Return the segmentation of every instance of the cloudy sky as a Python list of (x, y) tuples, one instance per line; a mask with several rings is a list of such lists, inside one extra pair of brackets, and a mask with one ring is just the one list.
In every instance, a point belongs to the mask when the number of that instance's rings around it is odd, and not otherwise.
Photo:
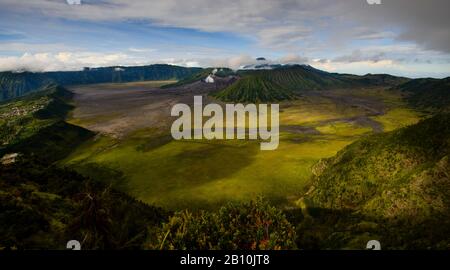
[(371, 73), (387, 73), (412, 77), (450, 77), (450, 0), (381, 0), (381, 4), (369, 5), (366, 0), (130, 0), (0, 0), (0, 71), (15, 70), (49, 71), (54, 70), (76, 70), (86, 66), (139, 65), (158, 63), (167, 63), (188, 66), (227, 66), (233, 68), (252, 63), (256, 57), (264, 57), (274, 62), (287, 63), (304, 63), (328, 71), (360, 74)]

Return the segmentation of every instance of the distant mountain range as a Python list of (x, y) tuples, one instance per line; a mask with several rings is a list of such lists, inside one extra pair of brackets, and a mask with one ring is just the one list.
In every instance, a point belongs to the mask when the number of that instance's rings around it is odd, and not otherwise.
[(54, 72), (35, 73), (29, 72), (0, 72), (0, 101), (22, 96), (28, 93), (45, 87), (52, 84), (65, 85), (104, 83), (144, 81), (151, 80), (168, 80), (172, 79), (181, 80), (194, 74), (200, 73), (203, 69), (199, 68), (190, 68), (168, 65), (155, 65), (132, 67), (125, 67), (119, 66), (115, 67), (93, 68), (87, 68), (82, 71)]
[(441, 111), (446, 109), (450, 103), (450, 78), (442, 79), (411, 79), (384, 74), (369, 74), (362, 76), (347, 74), (330, 73), (312, 67), (308, 65), (271, 65), (271, 69), (243, 69), (236, 71), (226, 68), (190, 68), (168, 65), (152, 65), (136, 67), (111, 67), (86, 69), (82, 71), (36, 73), (26, 72), (19, 73), (11, 72), (0, 72), (0, 101), (11, 99), (46, 87), (53, 84), (62, 85), (67, 85), (158, 80), (176, 79), (177, 83), (167, 85), (162, 88), (177, 87), (204, 80), (211, 75), (211, 78), (228, 78), (227, 83), (222, 83), (212, 95), (225, 102), (270, 102), (294, 99), (304, 91), (358, 88), (381, 86), (404, 92), (407, 100), (412, 105), (423, 110)]

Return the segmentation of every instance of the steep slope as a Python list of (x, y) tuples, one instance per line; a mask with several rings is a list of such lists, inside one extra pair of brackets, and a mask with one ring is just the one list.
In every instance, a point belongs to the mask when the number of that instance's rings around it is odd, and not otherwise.
[(349, 80), (351, 80), (363, 86), (397, 86), (412, 80), (404, 77), (399, 77), (387, 74), (367, 74), (363, 76), (360, 76), (348, 74), (344, 74), (340, 75), (341, 78), (345, 78)]
[(277, 101), (293, 99), (296, 96), (293, 90), (289, 89), (285, 85), (281, 85), (271, 80), (259, 75), (255, 75), (246, 75), (230, 86), (216, 94), (215, 97), (227, 102), (260, 102)]
[(310, 66), (302, 65), (291, 65), (289, 66), (284, 66), (271, 70), (242, 70), (237, 73), (242, 78), (214, 96), (224, 101), (247, 102), (267, 102), (293, 99), (303, 91), (321, 90), (347, 88), (395, 85), (407, 79), (386, 75), (372, 75), (358, 76), (354, 75), (330, 73), (316, 69)]
[(348, 241), (358, 234), (375, 235), (391, 248), (448, 248), (450, 242), (450, 114), (441, 114), (411, 126), (389, 133), (371, 136), (356, 142), (342, 150), (333, 158), (321, 161), (313, 169), (315, 176), (313, 188), (308, 193), (306, 200), (311, 208), (327, 209), (317, 216), (318, 220), (333, 216), (332, 212), (339, 213), (333, 222), (334, 231), (348, 231), (341, 234), (341, 241)]
[(51, 84), (68, 85), (102, 83), (121, 82), (128, 82), (152, 80), (184, 79), (203, 70), (200, 68), (190, 68), (168, 65), (151, 65), (149, 66), (127, 67), (110, 67), (86, 69), (82, 71), (56, 72), (35, 73), (25, 72), (21, 73), (7, 72), (0, 73), (0, 101), (22, 96), (27, 93), (32, 91), (36, 91)]
[(420, 109), (433, 112), (440, 111), (450, 111), (450, 77), (442, 79), (433, 79), (429, 78), (425, 79), (415, 79), (400, 85), (394, 88), (394, 89), (402, 91), (407, 93), (406, 100), (413, 106)]
[(59, 86), (50, 86), (43, 90), (0, 105), (0, 155), (12, 152), (17, 152), (36, 155), (44, 160), (55, 161), (63, 157), (69, 151), (85, 140), (94, 135), (93, 133), (80, 127), (69, 124), (64, 121), (65, 116), (73, 107), (67, 103), (70, 100), (72, 93)]
[(56, 249), (65, 250), (67, 241), (71, 239), (78, 239), (81, 243), (83, 249), (134, 249), (145, 248), (149, 241), (156, 237), (157, 228), (166, 220), (167, 213), (159, 208), (144, 204), (120, 192), (113, 190), (109, 186), (82, 176), (68, 169), (57, 167), (44, 162), (40, 157), (20, 156), (15, 163), (6, 165), (0, 164), (0, 249)]
[(26, 72), (22, 73), (4, 72), (0, 72), (0, 101), (22, 96), (31, 91), (45, 86), (51, 84), (51, 79), (46, 77), (44, 74), (32, 73)]
[(440, 162), (447, 162), (450, 151), (450, 115), (446, 114), (433, 117), (417, 124), (400, 130), (363, 139), (349, 146), (343, 150), (334, 158), (324, 161), (319, 166), (326, 166), (321, 170), (315, 170), (318, 175), (316, 198), (321, 205), (326, 207), (359, 208), (364, 204), (370, 202), (376, 196), (382, 195), (377, 191), (411, 184), (413, 179), (420, 177), (421, 173), (435, 167)]

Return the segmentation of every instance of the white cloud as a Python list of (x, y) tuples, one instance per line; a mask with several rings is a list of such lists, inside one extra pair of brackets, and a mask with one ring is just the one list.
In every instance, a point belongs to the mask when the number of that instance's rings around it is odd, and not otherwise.
[[(228, 67), (236, 70), (245, 65), (257, 64), (257, 60), (253, 57), (249, 55), (241, 55), (229, 57), (203, 57), (181, 58), (169, 57), (171, 58), (149, 58), (145, 56), (130, 54), (121, 52), (111, 53), (79, 52), (58, 52), (56, 53), (48, 52), (46, 53), (26, 53), (21, 56), (12, 56), (0, 57), (0, 71), (17, 70), (42, 71), (80, 70), (84, 67), (94, 67), (124, 65), (122, 66), (143, 65), (161, 63), (189, 67)], [(268, 63), (295, 64), (302, 64), (308, 62), (308, 58), (292, 54), (281, 57), (280, 59), (267, 60)]]
[(212, 65), (214, 66), (221, 67), (228, 67), (234, 69), (238, 69), (243, 66), (246, 65), (254, 64), (256, 63), (256, 59), (255, 58), (250, 56), (251, 55), (239, 55), (237, 56), (230, 57), (228, 58), (216, 59), (212, 61)]
[(66, 2), (70, 5), (80, 5), (82, 4), (81, 0), (66, 0)]
[(181, 59), (171, 58), (168, 58), (164, 59), (158, 60), (151, 62), (154, 63), (162, 63), (166, 64), (173, 65), (188, 67), (200, 67), (201, 65), (198, 61), (191, 59)]
[[(242, 66), (257, 63), (256, 59), (248, 55), (243, 55), (226, 58), (177, 58), (149, 59), (145, 57), (137, 57), (124, 53), (64, 52), (57, 53), (26, 53), (21, 56), (10, 56), (0, 57), (0, 71), (19, 70), (35, 71), (36, 72), (49, 71), (80, 70), (84, 67), (119, 66), (129, 66), (155, 64), (157, 63), (168, 64), (190, 67), (229, 67), (233, 69), (237, 69)], [(277, 59), (268, 59), (267, 63), (298, 64), (310, 64), (315, 67), (327, 71), (334, 72), (358, 74), (362, 75), (368, 73), (386, 73), (403, 76), (414, 77), (444, 77), (449, 76), (450, 62), (429, 64), (425, 62), (407, 64), (391, 59), (382, 59), (378, 61), (366, 60), (362, 59), (353, 61), (335, 61), (324, 59), (310, 59), (297, 55), (286, 55)]]
[[(109, 53), (83, 52), (60, 52), (54, 53), (48, 52), (46, 53), (25, 53), (20, 56), (0, 56), (0, 71), (23, 71), (23, 70), (36, 72), (59, 71), (65, 71), (80, 70), (86, 67), (126, 66), (134, 66), (154, 64), (168, 64), (189, 67), (198, 67), (203, 65), (197, 59), (167, 58), (161, 59), (155, 58), (151, 59), (145, 56), (138, 56), (121, 52)], [(205, 63), (210, 63), (213, 61), (202, 61)]]
[(288, 54), (280, 58), (278, 62), (282, 63), (283, 64), (304, 64), (310, 62), (308, 57), (301, 56), (296, 54)]
[(23, 70), (39, 72), (44, 71), (52, 71), (79, 70), (87, 66), (92, 67), (122, 65), (129, 65), (142, 64), (142, 62), (121, 53), (115, 53), (107, 54), (83, 52), (78, 53), (66, 52), (62, 52), (58, 53), (26, 53), (21, 56), (16, 56), (0, 57), (0, 71), (19, 70)]
[(157, 50), (153, 48), (136, 48), (132, 47), (128, 49), (130, 52), (137, 53), (147, 53), (154, 52)]
[(375, 74), (379, 73), (416, 78), (421, 77), (432, 77), (441, 78), (449, 76), (448, 70), (450, 70), (450, 63), (436, 64), (407, 64), (392, 60), (387, 59), (375, 62), (371, 61), (344, 62), (322, 61), (317, 60), (310, 63), (315, 67), (330, 72), (335, 72), (362, 75), (369, 73)]

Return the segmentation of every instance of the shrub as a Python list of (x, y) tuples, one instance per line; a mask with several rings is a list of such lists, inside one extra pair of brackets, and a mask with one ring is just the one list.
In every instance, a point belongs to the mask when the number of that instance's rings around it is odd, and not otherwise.
[(287, 221), (285, 215), (279, 210), (260, 199), (246, 203), (232, 203), (219, 209), (217, 212), (206, 212), (202, 211), (197, 213), (186, 211), (179, 212), (172, 216), (164, 226), (160, 235), (159, 240), (158, 248), (163, 249), (200, 250), (212, 249), (239, 250), (244, 250), (291, 249), (295, 248), (295, 230), (291, 224)]

